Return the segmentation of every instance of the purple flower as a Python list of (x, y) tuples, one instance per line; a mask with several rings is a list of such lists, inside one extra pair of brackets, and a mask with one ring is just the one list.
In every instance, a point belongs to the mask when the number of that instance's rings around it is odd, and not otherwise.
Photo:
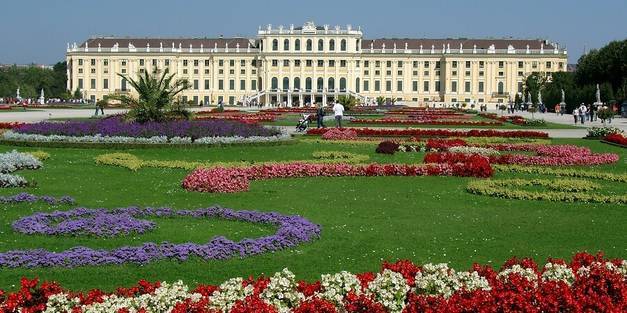
[(0, 196), (0, 203), (6, 204), (21, 203), (26, 202), (31, 203), (39, 201), (44, 202), (50, 205), (67, 204), (72, 204), (76, 201), (72, 197), (68, 196), (64, 196), (59, 198), (54, 198), (56, 197), (46, 195), (40, 196), (34, 195), (27, 193), (21, 193), (11, 196)]
[(0, 253), (0, 267), (48, 267), (52, 266), (71, 267), (94, 265), (133, 263), (144, 264), (155, 260), (170, 259), (184, 261), (191, 257), (199, 257), (205, 260), (244, 257), (263, 253), (277, 251), (315, 240), (320, 236), (321, 227), (300, 216), (289, 216), (274, 212), (240, 211), (215, 206), (207, 208), (177, 211), (170, 208), (147, 208), (129, 207), (110, 210), (78, 208), (68, 211), (57, 211), (50, 213), (37, 213), (14, 222), (13, 227), (16, 231), (28, 234), (62, 234), (107, 236), (113, 234), (128, 233), (139, 230), (146, 231), (154, 227), (151, 222), (137, 219), (148, 217), (171, 218), (179, 217), (206, 218), (216, 218), (274, 225), (278, 226), (277, 232), (272, 235), (235, 242), (222, 236), (216, 236), (204, 244), (190, 243), (175, 244), (166, 242), (158, 243), (147, 242), (139, 246), (126, 246), (110, 250), (98, 250), (80, 246), (59, 252), (55, 252), (43, 249), (16, 250)]

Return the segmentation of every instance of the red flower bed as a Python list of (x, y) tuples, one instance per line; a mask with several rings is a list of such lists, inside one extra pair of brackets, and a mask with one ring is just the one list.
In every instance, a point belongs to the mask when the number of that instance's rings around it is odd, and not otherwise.
[(461, 139), (428, 139), (425, 147), (427, 151), (428, 150), (446, 150), (449, 148), (456, 146), (465, 146), (467, 145), (466, 141), (465, 141)]
[(611, 134), (605, 137), (604, 140), (610, 142), (618, 144), (625, 146), (627, 146), (627, 137), (626, 137), (621, 134), (615, 133), (616, 134)]
[(26, 124), (22, 122), (0, 122), (0, 129), (13, 129)]
[(339, 164), (315, 164), (298, 162), (258, 165), (247, 167), (239, 167), (227, 168), (223, 167), (205, 168), (199, 168), (190, 173), (182, 182), (182, 187), (190, 191), (226, 193), (245, 191), (249, 189), (249, 180), (255, 180), (281, 178), (316, 177), (367, 176), (460, 176), (489, 177), (494, 173), (486, 157), (472, 156), (458, 163), (417, 165), (401, 164), (375, 164), (361, 165)]
[[(570, 145), (556, 145), (524, 144), (520, 145), (512, 144), (494, 144), (490, 145), (483, 145), (483, 147), (490, 148), (501, 151), (528, 151), (535, 152), (537, 155), (512, 154), (498, 155), (489, 157), (491, 163), (500, 164), (539, 165), (553, 166), (572, 165), (594, 165), (616, 163), (619, 159), (619, 155), (612, 153), (604, 153), (596, 154), (591, 152), (589, 148)], [(424, 163), (454, 163), (468, 156), (467, 155), (454, 153), (443, 152), (439, 153), (428, 153), (424, 159)]]
[(406, 125), (459, 125), (482, 126), (500, 126), (504, 123), (500, 122), (474, 121), (456, 120), (446, 120), (432, 119), (420, 120), (391, 119), (385, 118), (387, 119), (355, 119), (351, 120), (351, 123), (362, 124), (380, 124), (391, 125), (395, 124)]
[[(540, 267), (531, 259), (509, 259), (500, 269), (474, 264), (467, 272), (486, 282), (483, 287), (453, 289), (450, 294), (443, 294), (438, 285), (445, 286), (450, 278), (445, 279), (425, 280), (423, 273), (428, 273), (427, 265), (419, 266), (407, 260), (401, 260), (394, 263), (384, 263), (380, 272), (391, 271), (394, 275), (401, 274), (408, 287), (417, 287), (395, 297), (393, 301), (399, 301), (398, 309), (405, 313), (440, 312), (525, 312), (546, 313), (623, 312), (627, 311), (627, 261), (620, 259), (609, 260), (600, 254), (577, 253), (569, 262), (559, 259), (548, 259), (546, 265)], [(37, 279), (30, 280), (22, 278), (19, 290), (9, 293), (0, 292), (0, 312), (40, 313), (48, 308), (59, 312), (59, 299), (78, 299), (73, 303), (67, 302), (69, 312), (86, 312), (91, 304), (104, 304), (110, 299), (116, 298), (136, 307), (122, 307), (116, 312), (148, 312), (150, 308), (138, 307), (140, 302), (149, 305), (150, 301), (137, 301), (139, 297), (155, 299), (168, 298), (156, 295), (161, 284), (142, 281), (130, 288), (118, 288), (117, 292), (107, 293), (95, 289), (86, 293), (63, 290), (59, 284), (52, 282), (38, 283)], [(263, 277), (256, 280), (250, 279), (243, 282), (242, 287), (253, 284), (254, 292), (235, 301), (230, 310), (221, 311), (212, 306), (212, 298), (219, 290), (218, 286), (204, 285), (199, 286), (192, 292), (200, 295), (192, 297), (192, 293), (183, 293), (183, 300), (159, 300), (159, 307), (174, 313), (224, 313), (279, 312), (262, 294), (269, 288), (269, 279)], [(357, 289), (340, 296), (341, 301), (335, 304), (315, 294), (305, 295), (283, 311), (299, 313), (370, 312), (390, 312), (379, 299), (386, 294), (385, 289), (375, 290), (374, 295), (369, 287), (375, 276), (374, 272), (354, 275), (360, 279), (367, 277)], [(323, 291), (319, 281), (312, 283), (298, 281), (298, 286), (305, 285), (319, 286), (318, 291)], [(419, 278), (422, 284), (432, 282), (428, 290), (416, 284)], [(300, 288), (287, 292), (300, 292)], [(57, 299), (49, 301), (53, 295)], [(280, 295), (276, 295), (277, 299), (282, 299)]]
[[(471, 130), (465, 131), (459, 130), (437, 129), (382, 129), (360, 128), (347, 128), (355, 131), (358, 136), (380, 136), (387, 137), (402, 136), (425, 137), (504, 137), (527, 138), (548, 138), (548, 134), (544, 132), (532, 131), (517, 131), (477, 130)], [(321, 135), (330, 130), (329, 129), (319, 128), (311, 128), (306, 133), (310, 135)]]
[(326, 132), (322, 135), (322, 139), (329, 140), (353, 140), (357, 139), (357, 133), (353, 130), (349, 129), (345, 129), (333, 128)]

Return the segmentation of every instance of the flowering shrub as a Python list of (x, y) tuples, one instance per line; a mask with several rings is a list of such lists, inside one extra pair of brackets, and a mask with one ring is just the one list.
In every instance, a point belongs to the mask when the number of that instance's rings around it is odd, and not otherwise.
[(595, 138), (602, 138), (612, 134), (621, 134), (624, 132), (620, 129), (615, 127), (599, 127), (596, 126), (588, 128), (588, 132), (586, 137)]
[(375, 151), (377, 152), (375, 153), (386, 154), (395, 154), (398, 150), (400, 145), (397, 143), (393, 141), (382, 141), (377, 147)]
[[(504, 137), (527, 138), (548, 138), (548, 134), (544, 132), (530, 131), (508, 131), (486, 130), (469, 130), (465, 131), (461, 130), (435, 129), (382, 129), (360, 128), (345, 128), (344, 131), (350, 130), (356, 132), (357, 136), (385, 136), (389, 137), (400, 136), (437, 137)], [(317, 128), (310, 128), (306, 133), (310, 135), (322, 135), (335, 129)]]
[(228, 220), (237, 220), (252, 223), (270, 224), (278, 227), (277, 232), (272, 235), (235, 242), (221, 236), (216, 236), (204, 244), (188, 243), (174, 244), (165, 242), (160, 244), (148, 242), (138, 246), (128, 246), (107, 250), (96, 250), (85, 247), (76, 247), (63, 251), (51, 251), (43, 249), (15, 250), (0, 253), (0, 267), (39, 267), (58, 266), (71, 267), (95, 265), (133, 263), (144, 264), (155, 260), (168, 259), (183, 261), (194, 255), (206, 260), (250, 256), (272, 251), (277, 251), (317, 239), (320, 234), (320, 227), (299, 216), (288, 216), (273, 212), (239, 211), (218, 207), (214, 207), (191, 210), (175, 210), (168, 208), (147, 208), (127, 207), (109, 211), (80, 208), (68, 211), (60, 211), (49, 213), (39, 213), (17, 220), (13, 226), (16, 231), (29, 234), (89, 234), (99, 236), (107, 236), (148, 230), (154, 225), (150, 222), (137, 219), (144, 217), (167, 217), (220, 218)]
[[(323, 275), (319, 283), (328, 291), (306, 296), (295, 288), (294, 278), (286, 269), (268, 279), (260, 277), (257, 281), (232, 278), (218, 286), (202, 285), (192, 290), (180, 281), (173, 283), (140, 281), (137, 286), (117, 289), (113, 294), (94, 289), (86, 293), (65, 291), (58, 284), (22, 279), (20, 290), (5, 294), (0, 291), (0, 312), (83, 312), (101, 313), (118, 312), (153, 312), (194, 313), (283, 312), (310, 313), (355, 312), (401, 312), (405, 313), (436, 312), (623, 312), (627, 306), (627, 260), (607, 260), (600, 254), (577, 253), (570, 262), (550, 258), (540, 271), (532, 259), (509, 259), (500, 270), (475, 264), (469, 271), (456, 271), (445, 264), (426, 264), (419, 267), (405, 260), (403, 268), (416, 268), (416, 288), (411, 289), (402, 274), (391, 269), (384, 269), (364, 287), (357, 277), (367, 275), (344, 272), (332, 275)], [(334, 300), (324, 300), (323, 295)], [(309, 284), (301, 281), (298, 285)]]
[(346, 129), (332, 128), (322, 134), (322, 138), (325, 140), (351, 140), (357, 138), (357, 134), (354, 130), (350, 129)]
[[(542, 200), (572, 202), (590, 202), (620, 204), (627, 203), (627, 195), (605, 195), (596, 193), (590, 194), (583, 192), (592, 190), (599, 189), (599, 185), (586, 181), (574, 180), (570, 179), (566, 180), (553, 180), (535, 179), (531, 180), (517, 179), (510, 179), (508, 180), (487, 180), (470, 182), (467, 187), (467, 191), (471, 193), (502, 198), (528, 200)], [(525, 186), (542, 186), (550, 191), (526, 191), (519, 188)]]
[(182, 187), (190, 191), (227, 193), (234, 192), (248, 191), (250, 180), (282, 178), (312, 177), (365, 176), (459, 176), (490, 177), (493, 172), (487, 159), (482, 157), (474, 157), (470, 156), (457, 163), (417, 165), (399, 164), (376, 164), (354, 165), (341, 163), (333, 164), (315, 164), (299, 162), (255, 165), (247, 167), (224, 168), (226, 167), (200, 168), (193, 171), (182, 181)]
[(613, 133), (615, 134), (611, 134), (604, 137), (604, 140), (609, 142), (618, 144), (623, 146), (627, 146), (627, 137), (623, 136), (624, 135), (617, 133)]
[(21, 176), (9, 174), (18, 170), (27, 169), (33, 170), (38, 169), (42, 166), (41, 161), (31, 154), (27, 153), (21, 153), (14, 150), (12, 152), (0, 153), (0, 188), (17, 187), (29, 186), (29, 182)]

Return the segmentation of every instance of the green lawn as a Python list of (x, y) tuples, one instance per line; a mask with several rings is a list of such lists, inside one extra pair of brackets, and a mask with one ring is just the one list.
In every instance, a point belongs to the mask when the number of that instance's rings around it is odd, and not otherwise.
[[(172, 148), (122, 150), (42, 148), (52, 155), (41, 170), (16, 172), (38, 183), (38, 188), (2, 189), (0, 194), (9, 195), (24, 191), (36, 194), (67, 195), (75, 197), (79, 206), (112, 208), (126, 206), (171, 206), (179, 209), (207, 207), (216, 204), (232, 208), (299, 214), (322, 226), (322, 239), (289, 250), (242, 259), (209, 262), (193, 259), (186, 262), (160, 261), (141, 266), (137, 265), (66, 268), (4, 269), (0, 270), (0, 288), (12, 289), (23, 276), (59, 281), (68, 288), (85, 290), (98, 287), (110, 290), (116, 286), (133, 284), (140, 279), (171, 281), (181, 279), (191, 285), (200, 282), (217, 284), (230, 277), (269, 274), (287, 267), (300, 278), (315, 280), (320, 274), (345, 270), (356, 272), (378, 270), (382, 260), (409, 258), (416, 262), (449, 262), (457, 268), (467, 268), (474, 262), (499, 264), (512, 256), (532, 256), (541, 261), (548, 257), (569, 257), (576, 251), (603, 251), (610, 257), (627, 257), (627, 214), (625, 206), (618, 205), (506, 200), (468, 194), (464, 187), (472, 178), (444, 177), (400, 177), (281, 179), (251, 182), (251, 191), (233, 194), (214, 194), (187, 192), (179, 186), (187, 171), (148, 168), (133, 172), (123, 168), (96, 165), (92, 159), (99, 154), (111, 152), (129, 152), (146, 159), (212, 161), (310, 159), (312, 151), (337, 150), (368, 154), (374, 162), (421, 162), (423, 153), (398, 153), (393, 156), (376, 155), (372, 145), (339, 146), (331, 143), (299, 143), (294, 145), (182, 149)], [(203, 242), (220, 233), (234, 240), (273, 233), (272, 227), (216, 220), (156, 219), (158, 229), (143, 235), (106, 239), (70, 237), (27, 236), (14, 233), (10, 223), (33, 212), (67, 208), (48, 208), (43, 205), (3, 205), (0, 217), (0, 251), (38, 247), (59, 250), (78, 245), (107, 248), (147, 241)], [(621, 160), (617, 165), (581, 168), (586, 171), (603, 170), (623, 173), (627, 170), (625, 149), (587, 140), (554, 140), (555, 143), (569, 143), (589, 146), (595, 151), (620, 152)], [(625, 192), (625, 184), (600, 182), (611, 192)], [(0, 146), (0, 151), (13, 150), (12, 146)], [(20, 151), (34, 151), (36, 148), (16, 148)], [(497, 174), (499, 178), (517, 175)]]

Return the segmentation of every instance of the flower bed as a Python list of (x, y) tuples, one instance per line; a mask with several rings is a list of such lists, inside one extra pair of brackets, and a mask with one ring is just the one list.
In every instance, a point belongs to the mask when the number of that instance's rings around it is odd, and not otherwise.
[(480, 121), (458, 120), (451, 120), (429, 119), (424, 120), (420, 119), (396, 119), (386, 118), (384, 119), (355, 119), (351, 120), (351, 123), (356, 124), (370, 124), (393, 125), (447, 125), (470, 126), (502, 126), (503, 122), (489, 121)]
[(322, 139), (327, 140), (353, 140), (357, 138), (357, 134), (354, 130), (348, 129), (344, 129), (334, 128), (327, 131), (322, 134)]
[(21, 153), (14, 150), (12, 152), (0, 153), (0, 188), (19, 187), (28, 186), (30, 183), (21, 176), (9, 174), (16, 171), (24, 169), (34, 170), (39, 169), (42, 165), (41, 161), (30, 153)]
[(553, 168), (542, 166), (532, 166), (510, 165), (501, 165), (495, 164), (491, 166), (498, 172), (507, 172), (529, 174), (535, 174), (562, 177), (574, 177), (585, 178), (598, 179), (616, 182), (627, 182), (627, 174), (622, 174), (602, 172), (581, 170), (582, 169), (557, 168)]
[(42, 202), (46, 203), (50, 205), (73, 204), (76, 202), (72, 197), (68, 196), (57, 197), (45, 195), (41, 196), (31, 194), (27, 193), (20, 193), (15, 195), (9, 196), (0, 196), (0, 203), (5, 204), (27, 203)]
[[(507, 131), (485, 130), (470, 130), (466, 131), (441, 129), (382, 129), (360, 128), (345, 128), (356, 132), (357, 136), (381, 136), (388, 137), (403, 136), (426, 137), (504, 137), (527, 138), (548, 138), (548, 134), (544, 132), (530, 131)], [(310, 128), (307, 132), (308, 135), (322, 135), (331, 129), (319, 128)]]
[(20, 127), (26, 124), (22, 122), (0, 122), (0, 129), (12, 129)]
[(229, 168), (221, 167), (207, 168), (198, 168), (188, 175), (182, 182), (182, 187), (190, 191), (224, 193), (247, 191), (251, 180), (282, 178), (315, 177), (364, 176), (461, 176), (488, 177), (492, 176), (492, 170), (486, 158), (475, 156), (471, 156), (458, 163), (422, 165), (394, 164), (369, 164), (365, 165), (335, 164), (314, 164), (299, 162)]
[(0, 298), (0, 308), (5, 312), (107, 312), (155, 312), (236, 313), (265, 312), (324, 313), (350, 312), (387, 313), (449, 312), (622, 312), (627, 306), (627, 261), (620, 259), (609, 260), (598, 254), (577, 253), (570, 262), (551, 258), (541, 267), (533, 259), (525, 258), (521, 259), (513, 258), (505, 262), (500, 269), (476, 264), (466, 271), (456, 271), (444, 263), (416, 265), (406, 259), (392, 263), (385, 262), (378, 273), (369, 272), (356, 274), (345, 272), (324, 275), (316, 282), (297, 281), (293, 273), (285, 269), (269, 277), (249, 278), (232, 278), (219, 285), (199, 285), (192, 289), (180, 281), (173, 283), (140, 281), (137, 285), (126, 288), (118, 288), (111, 294), (96, 289), (85, 293), (70, 292), (52, 281), (39, 284), (37, 279), (22, 279), (20, 290)]
[[(618, 204), (623, 204), (627, 203), (627, 194), (621, 195), (606, 195), (595, 193), (584, 193), (587, 191), (597, 190), (601, 187), (597, 184), (585, 180), (563, 179), (557, 180), (535, 179), (531, 180), (519, 179), (511, 179), (507, 180), (486, 180), (470, 182), (467, 187), (467, 191), (474, 194), (485, 195), (500, 198), (526, 200), (540, 200), (570, 202), (586, 202)], [(525, 186), (539, 186), (549, 190), (546, 191), (529, 191), (520, 189)]]
[(621, 134), (624, 132), (620, 129), (615, 127), (595, 127), (588, 128), (588, 132), (586, 138), (602, 138), (612, 134)]
[[(279, 228), (274, 235), (235, 242), (221, 236), (215, 237), (205, 244), (188, 243), (174, 244), (166, 242), (158, 243), (147, 242), (139, 246), (127, 246), (109, 250), (98, 250), (79, 246), (63, 251), (51, 251), (43, 249), (15, 250), (0, 253), (0, 267), (49, 267), (53, 266), (72, 267), (91, 265), (134, 263), (143, 264), (153, 261), (167, 259), (182, 261), (195, 256), (205, 260), (243, 257), (290, 248), (299, 244), (317, 239), (320, 235), (320, 227), (299, 216), (288, 216), (273, 212), (239, 211), (218, 207), (214, 207), (191, 210), (175, 210), (168, 208), (144, 208), (131, 207), (105, 211), (80, 208), (69, 211), (59, 211), (51, 213), (38, 213), (21, 219), (14, 223), (13, 227), (17, 231), (29, 234), (71, 234), (78, 235), (87, 233), (98, 236), (116, 235), (122, 233), (130, 233), (150, 229), (150, 222), (137, 220), (141, 218), (152, 217), (170, 218), (187, 217), (202, 219), (207, 218), (215, 218), (273, 225)], [(52, 223), (60, 220), (59, 224)]]
[(603, 140), (608, 142), (612, 143), (625, 147), (627, 147), (627, 137), (626, 137), (619, 133), (615, 133), (613, 134), (612, 134), (605, 136)]
[[(595, 154), (591, 152), (589, 148), (570, 145), (513, 144), (489, 144), (482, 147), (502, 151), (522, 151), (535, 152), (537, 155), (510, 154), (498, 155), (490, 155), (490, 162), (494, 164), (544, 165), (551, 166), (578, 165), (594, 165), (616, 163), (619, 159), (618, 154), (608, 153)], [(453, 160), (449, 162), (457, 162), (466, 156), (450, 152), (441, 152), (439, 153), (428, 153), (424, 158), (425, 163), (449, 163), (448, 159)]]

